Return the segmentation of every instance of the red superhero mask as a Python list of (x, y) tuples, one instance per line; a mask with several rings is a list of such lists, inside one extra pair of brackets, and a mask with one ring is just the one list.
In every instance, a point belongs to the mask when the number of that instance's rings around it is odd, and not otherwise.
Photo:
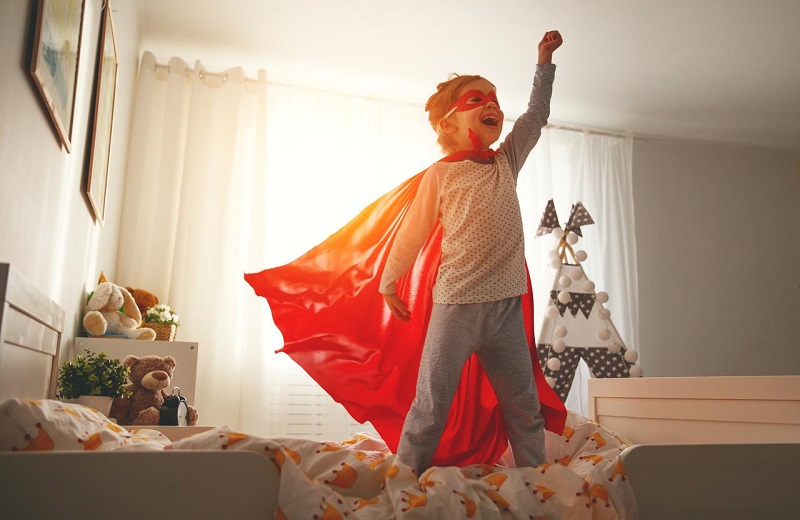
[(499, 109), (499, 102), (495, 91), (491, 91), (485, 94), (478, 90), (470, 90), (465, 93), (456, 100), (444, 117), (445, 118), (455, 112), (468, 111), (485, 105), (492, 101)]

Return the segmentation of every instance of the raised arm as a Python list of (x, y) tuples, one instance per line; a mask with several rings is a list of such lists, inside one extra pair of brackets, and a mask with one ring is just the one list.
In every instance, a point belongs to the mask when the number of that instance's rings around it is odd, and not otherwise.
[(548, 31), (544, 36), (538, 46), (538, 62), (531, 94), (526, 112), (517, 119), (512, 129), (501, 146), (499, 151), (506, 154), (515, 178), (528, 155), (538, 141), (541, 134), (541, 129), (546, 125), (550, 112), (550, 101), (555, 71), (555, 67), (552, 63), (552, 54), (563, 42), (561, 35), (556, 31)]

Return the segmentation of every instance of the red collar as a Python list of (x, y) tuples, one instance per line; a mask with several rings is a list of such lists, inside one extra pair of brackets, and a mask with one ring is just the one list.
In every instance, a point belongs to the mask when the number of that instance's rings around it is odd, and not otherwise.
[(458, 151), (443, 158), (438, 162), (456, 162), (470, 159), (474, 159), (480, 161), (488, 161), (498, 153), (498, 152), (492, 149), (488, 149), (486, 150), (466, 150)]

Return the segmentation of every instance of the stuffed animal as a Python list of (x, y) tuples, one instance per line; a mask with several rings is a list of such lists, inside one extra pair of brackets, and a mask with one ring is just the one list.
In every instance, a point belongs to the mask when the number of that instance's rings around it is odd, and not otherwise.
[(125, 287), (132, 296), (138, 307), (141, 315), (144, 317), (148, 308), (155, 306), (159, 303), (157, 296), (147, 290), (129, 287)]
[[(109, 417), (117, 420), (118, 425), (158, 425), (160, 421), (160, 410), (166, 398), (170, 395), (165, 389), (170, 387), (174, 370), (177, 364), (175, 359), (171, 356), (162, 357), (155, 355), (138, 357), (130, 354), (123, 360), (123, 364), (131, 368), (128, 378), (131, 382), (126, 386), (126, 390), (130, 397), (115, 398), (113, 402)], [(188, 425), (196, 425), (198, 416), (197, 410), (192, 405), (187, 405), (188, 411)]]
[(142, 316), (136, 303), (129, 291), (123, 287), (118, 286), (107, 281), (99, 284), (93, 293), (84, 309), (83, 326), (90, 335), (100, 336), (108, 332), (123, 335), (130, 339), (155, 340), (156, 332), (149, 328), (138, 328), (142, 321)]

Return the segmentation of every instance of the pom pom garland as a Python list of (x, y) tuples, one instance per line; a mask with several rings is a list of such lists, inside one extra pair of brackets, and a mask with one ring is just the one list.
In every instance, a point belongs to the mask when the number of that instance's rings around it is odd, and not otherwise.
[(561, 239), (564, 235), (564, 230), (561, 228), (556, 228), (552, 230), (552, 235), (557, 241)]
[(599, 339), (604, 341), (610, 339), (611, 335), (610, 331), (607, 329), (600, 329), (597, 334), (597, 336)]
[(553, 372), (558, 371), (561, 367), (561, 361), (557, 358), (549, 358), (547, 361), (547, 368)]
[[(573, 280), (577, 281), (583, 278), (583, 274), (582, 270), (578, 269), (575, 269), (571, 271), (569, 275)], [(590, 292), (592, 291), (587, 291)]]
[(559, 285), (563, 288), (567, 288), (571, 286), (572, 282), (572, 278), (568, 276), (564, 275), (566, 276), (561, 276), (559, 279)]
[(605, 292), (598, 292), (596, 295), (596, 301), (603, 303), (603, 304), (607, 302), (609, 298), (607, 293)]
[(636, 365), (634, 365), (629, 368), (629, 371), (630, 377), (642, 377), (643, 373), (643, 371), (640, 366)]
[(559, 313), (557, 308), (556, 307), (551, 305), (547, 309), (545, 313), (546, 317), (552, 319), (556, 318), (556, 317)]
[(592, 281), (588, 280), (583, 284), (583, 288), (585, 292), (590, 293), (594, 292), (595, 288), (595, 283)]
[(561, 261), (559, 257), (554, 257), (556, 258), (551, 259), (549, 264), (551, 268), (555, 269), (559, 269), (561, 265)]
[(563, 304), (567, 304), (571, 299), (571, 296), (569, 292), (565, 290), (561, 290), (558, 294), (557, 298), (559, 302)]
[(571, 245), (575, 245), (578, 242), (579, 238), (575, 233), (571, 232), (567, 235), (566, 241)]
[(629, 362), (632, 363), (636, 362), (638, 359), (638, 354), (636, 351), (632, 350), (627, 350), (624, 355), (624, 359)]
[(565, 337), (567, 334), (567, 328), (563, 325), (559, 325), (554, 328), (553, 334), (558, 337), (561, 338)]
[(619, 353), (621, 350), (622, 346), (618, 343), (612, 343), (614, 344), (608, 346), (607, 349), (610, 353), (615, 354)]
[(602, 319), (607, 320), (609, 319), (611, 314), (609, 309), (604, 308), (602, 308), (598, 310), (598, 316)]
[(586, 260), (588, 256), (586, 252), (584, 250), (580, 250), (575, 253), (575, 257), (577, 261), (582, 262)]
[(564, 341), (560, 339), (557, 339), (552, 342), (552, 349), (555, 353), (559, 354), (564, 352), (566, 345)]
[(554, 378), (550, 376), (546, 376), (545, 379), (547, 383), (551, 388), (554, 387), (556, 382)]

